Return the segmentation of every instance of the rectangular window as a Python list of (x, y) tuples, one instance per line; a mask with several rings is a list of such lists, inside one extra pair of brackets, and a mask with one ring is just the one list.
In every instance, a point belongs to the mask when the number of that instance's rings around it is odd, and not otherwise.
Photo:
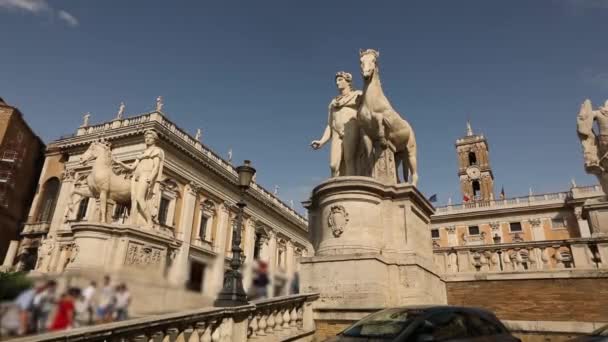
[(552, 218), (552, 228), (555, 229), (566, 228), (566, 226), (565, 219), (562, 217)]
[(201, 216), (199, 228), (199, 236), (200, 240), (205, 241), (206, 239), (206, 234), (208, 221), (208, 217), (204, 216), (201, 211)]
[(9, 171), (0, 171), (0, 183), (8, 183), (11, 179), (11, 172)]
[(511, 226), (510, 227), (510, 231), (513, 232), (519, 232), (523, 231), (521, 222), (512, 222), (508, 224)]
[(479, 226), (470, 226), (469, 225), (468, 230), (469, 235), (479, 235), (480, 233)]
[(89, 197), (84, 197), (80, 202), (79, 204), (77, 213), (76, 217), (76, 221), (80, 221), (84, 219), (86, 215), (87, 210), (89, 201)]
[(189, 291), (202, 292), (204, 283), (205, 271), (206, 265), (202, 263), (194, 261), (191, 261), (189, 277), (186, 287)]
[(17, 152), (15, 151), (4, 151), (2, 155), (2, 161), (9, 162), (14, 162), (17, 158)]
[(170, 201), (169, 199), (162, 197), (160, 202), (158, 218), (160, 224), (165, 225), (167, 225), (167, 220), (168, 212)]
[(260, 233), (256, 233), (255, 237), (254, 248), (254, 254), (253, 256), (254, 260), (258, 260), (260, 258), (261, 248), (262, 238)]
[(441, 237), (440, 236), (439, 229), (432, 229), (431, 232), (431, 236), (433, 239), (437, 239)]

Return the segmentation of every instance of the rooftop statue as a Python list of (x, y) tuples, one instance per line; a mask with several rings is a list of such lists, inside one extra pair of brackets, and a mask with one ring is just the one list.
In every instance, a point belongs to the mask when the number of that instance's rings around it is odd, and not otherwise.
[(346, 176), (357, 175), (356, 158), (360, 135), (357, 120), (358, 99), (362, 92), (354, 89), (352, 85), (352, 74), (342, 71), (335, 74), (335, 79), (336, 85), (340, 94), (333, 99), (329, 104), (327, 125), (322, 136), (319, 140), (312, 141), (311, 146), (315, 150), (319, 149), (329, 141), (331, 140), (330, 154), (330, 161), (331, 177)]
[(358, 122), (362, 129), (363, 135), (363, 142), (369, 163), (373, 163), (373, 142), (378, 142), (381, 148), (386, 148), (389, 141), (395, 148), (395, 165), (397, 169), (401, 161), (403, 166), (404, 183), (410, 181), (412, 185), (416, 185), (418, 180), (416, 151), (417, 147), (414, 131), (408, 122), (401, 117), (397, 111), (393, 108), (383, 92), (379, 74), (378, 58), (380, 53), (372, 49), (360, 50), (361, 70), (364, 82), (363, 92), (357, 118)]
[[(585, 169), (587, 173), (596, 175), (605, 194), (608, 194), (608, 101), (601, 107), (594, 111), (591, 102), (588, 98), (582, 103), (577, 119), (577, 132), (583, 149), (585, 164)], [(598, 132), (594, 132), (594, 122), (597, 122)]]

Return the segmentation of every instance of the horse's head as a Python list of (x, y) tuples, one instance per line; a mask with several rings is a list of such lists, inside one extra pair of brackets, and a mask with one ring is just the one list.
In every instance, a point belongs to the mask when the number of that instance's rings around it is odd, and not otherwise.
[(365, 80), (369, 80), (377, 69), (377, 60), (379, 56), (379, 52), (375, 50), (371, 49), (365, 50), (360, 50), (360, 63), (362, 75)]
[(110, 143), (103, 141), (95, 141), (90, 144), (88, 149), (81, 155), (80, 160), (80, 164), (85, 164), (95, 159), (103, 153), (109, 153), (110, 149)]

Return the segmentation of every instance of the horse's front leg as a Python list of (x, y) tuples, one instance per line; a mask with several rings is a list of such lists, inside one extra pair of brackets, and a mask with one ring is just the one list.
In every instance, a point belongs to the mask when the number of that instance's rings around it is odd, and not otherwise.
[(374, 122), (377, 126), (378, 141), (379, 141), (381, 147), (384, 149), (388, 146), (383, 118), (382, 114), (378, 113), (372, 113), (372, 117), (374, 121)]
[(100, 222), (102, 223), (106, 223), (107, 200), (107, 191), (101, 191), (100, 194)]

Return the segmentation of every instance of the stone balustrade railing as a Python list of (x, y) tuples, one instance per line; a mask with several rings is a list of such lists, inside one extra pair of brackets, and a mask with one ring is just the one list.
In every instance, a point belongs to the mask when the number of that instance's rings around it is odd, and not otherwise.
[(539, 271), (565, 269), (594, 269), (603, 268), (608, 269), (608, 239), (581, 238), (581, 239), (535, 241), (489, 245), (447, 247), (434, 249), (434, 261), (440, 272), (445, 274), (485, 272), (490, 273)]
[(301, 294), (274, 298), (266, 300), (254, 302), (248, 305), (228, 308), (207, 308), (162, 315), (146, 317), (96, 326), (79, 328), (67, 331), (43, 334), (32, 337), (22, 338), (11, 340), (15, 342), (32, 341), (122, 341), (156, 341), (220, 342), (265, 341), (288, 341), (311, 340), (315, 330), (312, 309), (312, 303), (318, 298), (318, 294)]
[[(79, 136), (97, 133), (112, 129), (116, 129), (140, 125), (144, 123), (153, 121), (159, 123), (171, 132), (178, 138), (194, 148), (213, 161), (226, 171), (237, 177), (238, 175), (234, 166), (229, 162), (222, 158), (210, 149), (181, 129), (157, 111), (136, 116), (112, 121), (96, 125), (80, 127), (75, 136)], [(261, 197), (273, 203), (277, 206), (291, 215), (303, 224), (307, 224), (307, 220), (298, 213), (292, 208), (280, 200), (276, 196), (254, 182), (251, 187), (256, 190)]]
[(436, 208), (436, 215), (445, 215), (449, 214), (473, 211), (480, 209), (485, 210), (492, 207), (501, 208), (510, 208), (531, 206), (547, 204), (553, 204), (564, 203), (567, 199), (587, 198), (600, 196), (604, 195), (600, 185), (594, 185), (592, 186), (587, 186), (573, 187), (570, 191), (531, 195), (499, 200), (481, 201), (473, 201), (464, 203), (442, 206)]

